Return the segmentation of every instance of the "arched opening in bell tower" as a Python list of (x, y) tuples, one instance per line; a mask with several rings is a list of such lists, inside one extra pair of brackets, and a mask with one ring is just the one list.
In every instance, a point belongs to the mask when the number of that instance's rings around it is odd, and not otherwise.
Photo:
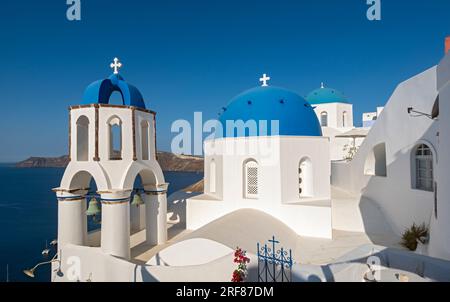
[[(131, 247), (131, 258), (136, 259), (145, 256), (145, 248), (159, 244), (164, 241), (167, 233), (167, 211), (166, 188), (159, 186), (164, 185), (159, 182), (161, 179), (157, 172), (155, 172), (149, 167), (143, 168), (138, 168), (130, 171), (127, 183), (132, 185), (132, 192), (130, 211), (130, 220), (131, 242), (135, 242)], [(123, 187), (131, 187), (129, 184)]]
[(121, 92), (119, 91), (113, 91), (109, 99), (108, 104), (113, 105), (123, 106), (124, 104), (123, 96)]
[(150, 143), (150, 129), (148, 121), (142, 121), (141, 124), (141, 146), (142, 156), (142, 160), (149, 160), (150, 156), (149, 154), (150, 150), (149, 141)]
[(123, 139), (122, 134), (122, 121), (119, 117), (115, 116), (111, 118), (110, 118), (108, 122), (109, 142), (109, 160), (122, 160), (122, 144)]
[[(77, 212), (79, 216), (77, 218), (78, 223), (82, 226), (85, 238), (84, 242), (86, 246), (95, 247), (100, 247), (101, 233), (101, 222), (102, 218), (101, 211), (101, 199), (98, 193), (97, 184), (92, 174), (87, 171), (78, 171), (72, 178), (70, 185), (71, 190), (80, 190), (76, 192), (84, 192), (79, 197), (83, 197), (81, 206), (82, 210)], [(65, 230), (70, 232), (72, 230)]]
[(88, 161), (89, 159), (89, 119), (85, 116), (84, 115), (79, 117), (76, 123), (76, 127), (77, 157), (77, 161)]
[(145, 195), (145, 191), (142, 179), (140, 175), (138, 175), (135, 180), (133, 188), (131, 197), (130, 218), (130, 227), (131, 235), (135, 234), (145, 229), (145, 224), (146, 212), (145, 208), (146, 204), (145, 203), (146, 199)]

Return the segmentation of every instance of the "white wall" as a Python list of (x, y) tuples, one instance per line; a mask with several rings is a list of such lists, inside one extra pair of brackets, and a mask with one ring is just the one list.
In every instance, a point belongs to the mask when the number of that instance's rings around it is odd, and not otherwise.
[(431, 227), (431, 234), (429, 250), (430, 256), (437, 257), (450, 260), (450, 180), (449, 176), (450, 158), (450, 131), (449, 127), (450, 123), (450, 57), (448, 53), (438, 66), (437, 73), (438, 78), (437, 83), (437, 87), (439, 90), (439, 109), (440, 113), (437, 121), (439, 132), (439, 143), (438, 147), (439, 157), (439, 162), (437, 172), (437, 219), (432, 215), (433, 219)]
[[(347, 138), (336, 138), (337, 135), (340, 135), (353, 129), (354, 128), (353, 111), (353, 105), (344, 103), (328, 103), (322, 104), (314, 105), (314, 110), (320, 122), (321, 122), (321, 112), (328, 112), (328, 127), (322, 127), (323, 136), (330, 138), (330, 159), (335, 161), (336, 160), (343, 160), (348, 153), (345, 149), (346, 145), (353, 146), (353, 139)], [(363, 140), (359, 137), (356, 141), (356, 147), (359, 147)], [(343, 122), (344, 118), (343, 113), (346, 112), (345, 127)]]
[[(281, 177), (281, 199), (283, 203), (290, 203), (323, 200), (331, 200), (330, 181), (330, 175), (329, 142), (327, 138), (322, 138), (307, 137), (300, 139), (293, 137), (283, 137), (281, 145), (280, 159)], [(312, 165), (312, 184), (314, 194), (309, 198), (299, 198), (299, 165), (301, 160), (307, 158), (310, 160)], [(310, 182), (311, 180), (307, 179), (303, 179), (304, 182)]]
[[(337, 128), (348, 128), (350, 129), (354, 127), (353, 114), (353, 105), (344, 103), (327, 103), (325, 104), (317, 104), (313, 105), (315, 112), (320, 122), (321, 120), (321, 112), (328, 112), (328, 127)], [(344, 112), (346, 112), (345, 127), (344, 123), (343, 114)]]
[[(299, 234), (315, 237), (331, 238), (331, 211), (329, 142), (327, 137), (304, 137), (270, 136), (272, 137), (230, 138), (212, 140), (205, 142), (205, 194), (188, 200), (187, 205), (187, 229), (196, 229), (214, 220), (239, 209), (251, 208), (260, 210), (278, 218), (293, 229)], [(244, 164), (249, 158), (258, 162), (258, 199), (245, 199), (244, 188)], [(312, 180), (304, 180), (313, 182), (314, 192), (313, 196), (305, 198), (300, 198), (299, 189), (299, 163), (303, 158), (308, 158), (312, 161), (314, 171)], [(216, 163), (217, 193), (210, 193), (209, 188), (210, 177), (209, 172), (209, 164), (213, 158)]]
[[(133, 138), (133, 129), (132, 109), (128, 107), (108, 106), (101, 106), (98, 109), (99, 122), (98, 133), (98, 147), (99, 161), (94, 161), (95, 155), (95, 107), (89, 107), (73, 108), (70, 113), (71, 115), (71, 161), (64, 177), (61, 187), (69, 188), (71, 179), (76, 171), (83, 170), (89, 171), (99, 183), (103, 177), (105, 184), (102, 189), (118, 189), (122, 187), (125, 175), (131, 170), (130, 166), (135, 162), (151, 166), (157, 176), (157, 180), (163, 179), (162, 173), (156, 160), (156, 139), (154, 123), (154, 114), (137, 110), (134, 111), (135, 117), (134, 131), (136, 137)], [(122, 122), (122, 160), (109, 160), (109, 130), (108, 121), (115, 116), (119, 117)], [(86, 116), (89, 120), (89, 151), (88, 162), (83, 162), (77, 161), (77, 127), (76, 123), (80, 116)], [(149, 130), (150, 136), (148, 141), (149, 147), (149, 160), (143, 160), (142, 150), (141, 121), (146, 121), (149, 125)], [(134, 138), (136, 146), (136, 161), (134, 160), (133, 151), (133, 140)]]
[[(400, 84), (394, 92), (376, 123), (363, 143), (353, 161), (347, 164), (340, 162), (332, 163), (332, 184), (343, 189), (356, 194), (361, 194), (378, 204), (386, 215), (395, 232), (400, 234), (414, 223), (429, 223), (433, 206), (433, 193), (413, 189), (411, 183), (411, 151), (420, 143), (425, 142), (435, 148), (437, 144), (437, 124), (425, 117), (412, 117), (407, 114), (407, 107), (413, 107), (418, 111), (430, 112), (437, 96), (436, 85), (436, 68), (432, 68)], [(364, 168), (366, 160), (374, 147), (380, 143), (386, 143), (387, 177), (364, 175)], [(435, 156), (435, 165), (437, 162), (437, 156)]]
[[(205, 156), (204, 163), (204, 191), (210, 195), (215, 197), (219, 199), (223, 199), (223, 176), (221, 171), (223, 171), (223, 157), (218, 154), (209, 156)], [(216, 166), (215, 185), (215, 192), (211, 192), (211, 164), (214, 160)]]
[[(270, 200), (276, 200), (284, 203), (297, 202), (301, 201), (298, 192), (298, 170), (300, 161), (305, 158), (311, 159), (314, 168), (314, 193), (313, 200), (319, 200), (330, 199), (330, 178), (329, 140), (323, 137), (305, 137), (273, 136), (275, 137), (231, 138), (212, 140), (205, 142), (205, 150), (212, 150), (214, 145), (215, 150), (214, 154), (206, 153), (205, 158), (205, 180), (207, 193), (220, 199), (233, 200), (238, 203), (245, 201), (243, 186), (244, 180), (244, 162), (251, 158), (259, 163), (259, 203), (273, 202)], [(216, 187), (217, 195), (209, 192), (210, 171), (209, 166), (213, 158), (216, 163)], [(249, 146), (254, 146), (256, 152), (250, 151)]]
[[(52, 282), (89, 282), (130, 282), (230, 282), (232, 272), (236, 268), (232, 253), (226, 256), (206, 264), (180, 267), (170, 266), (162, 266), (140, 265), (136, 264), (105, 254), (98, 248), (91, 248), (72, 245), (68, 245), (62, 250), (61, 269), (62, 275), (58, 276), (56, 273), (60, 266), (57, 262), (52, 265)], [(257, 261), (253, 255), (249, 254), (251, 261), (249, 268), (253, 272), (256, 268)], [(77, 270), (77, 264), (79, 264), (79, 274), (75, 274)], [(252, 276), (250, 280), (256, 280), (255, 276)]]

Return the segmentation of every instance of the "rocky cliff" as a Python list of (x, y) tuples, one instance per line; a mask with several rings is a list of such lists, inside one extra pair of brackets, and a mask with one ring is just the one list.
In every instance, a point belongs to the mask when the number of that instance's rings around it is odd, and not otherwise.
[[(157, 155), (159, 164), (160, 164), (163, 171), (176, 172), (203, 172), (203, 159), (202, 157), (178, 155), (166, 152), (158, 152)], [(16, 164), (16, 167), (21, 168), (64, 168), (68, 165), (69, 161), (68, 156), (63, 156), (61, 157), (32, 157)]]

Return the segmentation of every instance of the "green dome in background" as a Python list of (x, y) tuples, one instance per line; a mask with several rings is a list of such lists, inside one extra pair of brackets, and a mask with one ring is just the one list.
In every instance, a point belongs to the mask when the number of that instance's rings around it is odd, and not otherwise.
[(306, 100), (312, 105), (324, 104), (331, 103), (349, 103), (347, 97), (341, 92), (335, 89), (331, 88), (325, 87), (323, 83), (322, 82), (321, 88), (315, 90), (308, 94), (306, 98)]

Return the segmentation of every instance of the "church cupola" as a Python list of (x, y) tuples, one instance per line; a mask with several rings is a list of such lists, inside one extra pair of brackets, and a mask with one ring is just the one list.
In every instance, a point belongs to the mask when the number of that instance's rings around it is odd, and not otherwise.
[[(119, 73), (119, 69), (123, 66), (116, 57), (111, 65), (114, 72), (108, 78), (96, 81), (89, 85), (84, 92), (83, 105), (71, 106), (70, 153), (71, 160), (88, 162), (95, 161), (150, 160), (156, 157), (154, 120), (155, 122), (155, 113), (147, 109), (141, 93), (136, 87), (126, 82)], [(121, 104), (111, 104), (110, 100), (112, 95), (116, 92), (120, 94), (122, 100)]]
[[(274, 86), (269, 86), (268, 82), (271, 78), (265, 74), (260, 78), (261, 86), (246, 91), (233, 98), (221, 114), (219, 120), (223, 129), (223, 137), (274, 136), (307, 136), (318, 137), (322, 136), (321, 128), (318, 120), (314, 112), (314, 108), (303, 98), (296, 93), (286, 89)], [(256, 133), (251, 133), (245, 129), (240, 129), (241, 131), (233, 127), (240, 121), (250, 123), (255, 122), (257, 130)], [(274, 121), (279, 124), (273, 124)]]
[(309, 93), (306, 99), (310, 104), (314, 106), (314, 105), (334, 103), (338, 103), (349, 104), (348, 99), (343, 93), (338, 90), (331, 88), (327, 87), (326, 88), (324, 83), (321, 83), (321, 87)]
[(138, 89), (125, 81), (123, 77), (119, 75), (119, 69), (123, 66), (117, 58), (115, 58), (113, 63), (111, 63), (111, 68), (115, 71), (109, 78), (97, 81), (89, 85), (85, 91), (84, 96), (84, 104), (91, 104), (95, 103), (102, 104), (109, 104), (111, 96), (114, 92), (120, 92), (124, 106), (131, 106), (144, 109), (146, 108), (142, 95)]

